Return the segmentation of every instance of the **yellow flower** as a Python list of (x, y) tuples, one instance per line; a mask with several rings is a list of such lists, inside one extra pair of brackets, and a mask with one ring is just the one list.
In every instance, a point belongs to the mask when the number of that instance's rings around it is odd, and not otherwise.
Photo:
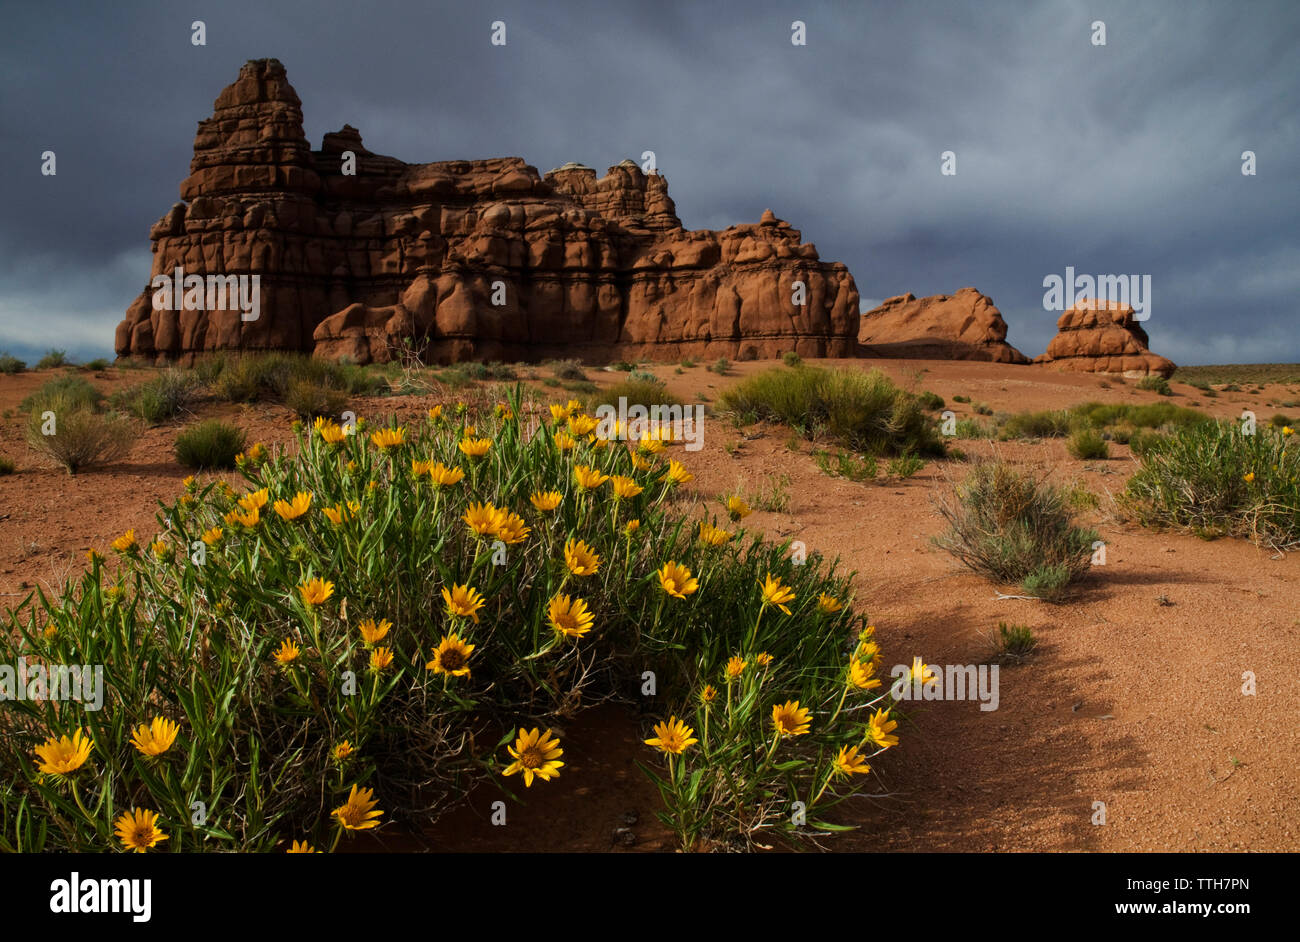
[(428, 417), (431, 421), (438, 422), (442, 419), (442, 414), (443, 406), (440, 404), (428, 409)]
[(590, 490), (595, 489), (610, 479), (608, 475), (584, 465), (574, 465), (574, 477), (577, 483), (585, 489)]
[(859, 645), (854, 658), (870, 663), (873, 668), (879, 667), (883, 660), (883, 655), (877, 643), (873, 641), (863, 641)]
[(1282, 430), (1282, 434), (1284, 437), (1294, 435), (1294, 429), (1289, 426), (1283, 426)]
[(599, 450), (607, 448), (609, 444), (609, 441), (605, 439), (599, 438), (594, 434), (587, 436), (588, 443), (591, 444), (594, 449)]
[(639, 485), (632, 479), (628, 477), (620, 475), (615, 475), (610, 478), (612, 484), (613, 492), (616, 500), (621, 499), (635, 497), (643, 492), (644, 488)]
[(660, 439), (647, 436), (640, 439), (637, 445), (637, 450), (647, 455), (656, 455), (661, 453), (666, 449), (666, 445)]
[(138, 751), (147, 756), (156, 757), (166, 752), (173, 745), (179, 730), (178, 724), (165, 718), (156, 717), (148, 724), (141, 724), (137, 726), (131, 738), (131, 743)]
[(635, 519), (628, 521), (624, 528), (625, 534), (630, 537), (633, 534), (639, 529), (641, 524), (639, 519)]
[(188, 475), (183, 480), (183, 486), (188, 491), (192, 491), (197, 487), (196, 477), (193, 475)]
[(591, 575), (597, 572), (600, 562), (600, 557), (583, 541), (571, 538), (566, 541), (564, 548), (564, 555), (566, 566), (574, 575), (583, 576)]
[(162, 541), (156, 541), (151, 544), (151, 550), (153, 554), (158, 560), (166, 562), (170, 560), (174, 555), (174, 550)]
[(556, 446), (563, 452), (571, 451), (577, 444), (576, 439), (563, 431), (558, 431), (553, 435)]
[(694, 578), (688, 567), (669, 560), (658, 572), (659, 581), (663, 590), (672, 596), (683, 599), (688, 595), (694, 593), (699, 587), (698, 580)]
[(126, 533), (112, 541), (110, 545), (116, 551), (122, 553), (134, 553), (137, 549), (137, 543), (134, 529), (129, 529)]
[(782, 705), (774, 705), (772, 711), (772, 720), (776, 731), (779, 736), (796, 736), (808, 733), (811, 720), (808, 708), (801, 708), (798, 701), (788, 701)]
[(332, 815), (338, 819), (340, 825), (347, 830), (363, 830), (377, 827), (380, 822), (373, 820), (384, 813), (379, 810), (373, 810), (377, 803), (373, 798), (373, 789), (359, 789), (355, 783), (345, 804), (333, 810)]
[(338, 762), (342, 763), (353, 755), (355, 750), (349, 740), (344, 740), (335, 746), (332, 752), (333, 758)]
[(97, 562), (102, 561), (104, 557), (93, 548), (88, 550), (86, 555), (89, 561), (93, 564)]
[(284, 639), (277, 650), (272, 654), (276, 661), (283, 665), (286, 665), (297, 659), (300, 653), (299, 647), (290, 639)]
[(572, 414), (568, 419), (567, 425), (569, 433), (577, 438), (581, 438), (592, 433), (598, 424), (597, 420), (584, 414)]
[(470, 617), (477, 623), (479, 620), (477, 612), (486, 605), (484, 598), (477, 590), (466, 585), (453, 585), (451, 589), (444, 587), (442, 591), (442, 595), (451, 616)]
[(840, 611), (843, 607), (841, 602), (837, 599), (824, 593), (820, 593), (818, 601), (818, 609), (823, 612), (829, 614), (833, 614)]
[(224, 516), (224, 522), (228, 525), (233, 526), (237, 524), (250, 529), (256, 526), (260, 521), (260, 511), (255, 507), (241, 513), (239, 509), (233, 509)]
[(569, 414), (577, 413), (581, 411), (582, 405), (580, 401), (576, 399), (571, 399), (567, 401), (566, 409)]
[(391, 623), (387, 620), (382, 620), (378, 623), (371, 617), (361, 622), (358, 628), (366, 645), (372, 645), (383, 639), (388, 633), (391, 628)]
[(556, 404), (549, 404), (549, 410), (554, 424), (559, 424), (565, 421), (569, 413), (565, 406)]
[(394, 428), (385, 428), (371, 434), (371, 441), (376, 447), (382, 450), (399, 447), (405, 444), (405, 431), (403, 426)]
[(65, 735), (58, 738), (51, 737), (43, 744), (35, 748), (34, 752), (38, 760), (39, 771), (44, 774), (58, 776), (70, 774), (80, 768), (88, 760), (93, 744), (92, 740), (79, 728), (71, 737)]
[(287, 521), (292, 521), (306, 514), (310, 507), (313, 496), (310, 492), (298, 492), (290, 503), (283, 500), (276, 500), (273, 506), (276, 513), (283, 519)]
[(480, 537), (495, 534), (505, 519), (505, 512), (488, 503), (476, 503), (469, 506), (462, 519), (476, 536)]
[(774, 579), (769, 572), (764, 582), (760, 584), (762, 592), (763, 603), (775, 605), (788, 615), (792, 613), (785, 603), (795, 600), (795, 595), (790, 588), (783, 586), (779, 578)]
[(298, 587), (303, 600), (308, 606), (317, 606), (322, 604), (331, 597), (334, 591), (334, 584), (315, 577)]
[(480, 458), (486, 455), (492, 446), (492, 440), (489, 438), (483, 438), (465, 437), (458, 444), (459, 450), (467, 456), (473, 458)]
[(124, 812), (115, 821), (116, 834), (125, 849), (142, 854), (162, 841), (168, 840), (168, 835), (157, 828), (158, 819), (157, 813), (135, 807), (132, 812)]
[(872, 770), (864, 758), (859, 755), (859, 747), (846, 747), (841, 748), (833, 764), (834, 769), (837, 774), (846, 777), (850, 777), (855, 774), (867, 774)]
[(437, 462), (428, 470), (434, 486), (441, 487), (454, 485), (464, 478), (465, 471), (458, 467), (447, 467), (441, 462)]
[(888, 748), (899, 743), (898, 737), (890, 733), (898, 726), (896, 721), (889, 720), (887, 712), (883, 709), (877, 709), (870, 719), (865, 731), (865, 740), (873, 742), (882, 748)]
[(733, 655), (728, 661), (725, 670), (725, 678), (729, 682), (739, 679), (743, 673), (747, 665), (746, 659)]
[(640, 471), (647, 471), (653, 469), (653, 463), (637, 454), (633, 453), (630, 457), (634, 468)]
[(1255, 476), (1254, 472), (1250, 472), (1245, 475), (1244, 476), (1243, 480), (1248, 483), (1255, 481)]
[(520, 731), (514, 745), (507, 748), (515, 761), (503, 771), (503, 775), (508, 776), (523, 772), (526, 787), (531, 787), (534, 777), (548, 781), (558, 776), (558, 769), (565, 764), (559, 760), (562, 753), (558, 738), (554, 738), (549, 728), (543, 734), (537, 727), (529, 731)]
[(411, 461), (411, 471), (414, 476), (419, 477), (430, 472), (434, 463), (430, 460), (413, 459)]
[(769, 667), (773, 662), (773, 657), (765, 651), (755, 656), (755, 663), (760, 667)]
[(706, 703), (712, 703), (717, 697), (717, 689), (711, 685), (706, 685), (702, 690), (700, 694), (700, 699)]
[(673, 716), (667, 721), (655, 724), (654, 729), (655, 737), (645, 740), (645, 744), (656, 748), (666, 754), (681, 755), (685, 749), (699, 741), (695, 736), (695, 731), (683, 721)]
[(589, 632), (594, 621), (594, 615), (589, 611), (585, 602), (580, 598), (574, 599), (566, 595), (556, 595), (549, 604), (548, 611), (549, 621), (554, 630), (568, 638), (579, 638)]
[(670, 460), (668, 470), (662, 478), (667, 481), (672, 485), (678, 485), (686, 483), (693, 480), (693, 474), (687, 471), (681, 463), (675, 460)]
[(538, 491), (530, 495), (530, 501), (537, 510), (543, 512), (550, 512), (555, 510), (562, 502), (563, 496), (559, 491)]
[(444, 673), (450, 676), (467, 676), (471, 673), (467, 662), (476, 645), (465, 643), (456, 633), (442, 636), (438, 647), (433, 651), (433, 659), (426, 664), (426, 669), (438, 673)]
[(309, 854), (320, 853), (311, 845), (304, 841), (293, 840), (291, 847), (285, 853), (294, 853)]
[(752, 510), (740, 496), (736, 495), (732, 495), (727, 498), (726, 503), (729, 516), (732, 521), (738, 521), (751, 514)]
[(497, 536), (507, 544), (517, 544), (525, 540), (531, 531), (520, 516), (514, 513), (507, 513), (503, 512), (504, 516), (497, 529)]
[(247, 511), (259, 511), (266, 505), (269, 500), (269, 489), (263, 488), (256, 491), (250, 492), (240, 497), (237, 502), (240, 507)]
[(344, 429), (339, 425), (320, 416), (316, 421), (314, 426), (315, 430), (326, 444), (333, 445), (341, 443), (347, 437)]
[(850, 661), (848, 679), (850, 685), (858, 689), (865, 690), (875, 689), (881, 686), (881, 680), (872, 676), (876, 665), (869, 661), (863, 661), (855, 658)]
[(707, 545), (715, 547), (721, 546), (727, 543), (730, 539), (732, 534), (725, 530), (716, 527), (701, 520), (699, 527), (699, 539)]
[(508, 421), (513, 419), (514, 415), (507, 403), (498, 403), (495, 408), (495, 414), (504, 420)]
[(345, 513), (344, 509), (341, 504), (333, 507), (326, 507), (322, 508), (322, 512), (333, 525), (341, 525), (344, 519)]
[(223, 536), (223, 528), (215, 527), (204, 532), (201, 536), (202, 541), (209, 546), (213, 546), (221, 540)]
[(935, 679), (935, 671), (931, 666), (924, 664), (920, 657), (914, 657), (909, 676), (909, 682), (919, 679), (922, 684), (930, 682)]
[(371, 670), (377, 673), (382, 671), (391, 665), (393, 660), (393, 653), (391, 649), (387, 647), (377, 647), (372, 650), (369, 661), (369, 665)]

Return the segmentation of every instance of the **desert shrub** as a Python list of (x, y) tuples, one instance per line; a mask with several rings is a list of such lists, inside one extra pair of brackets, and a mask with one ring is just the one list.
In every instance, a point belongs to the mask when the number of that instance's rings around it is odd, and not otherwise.
[(322, 382), (307, 378), (297, 378), (290, 380), (284, 404), (302, 418), (314, 418), (320, 416), (335, 418), (340, 417), (347, 405), (349, 399), (347, 391), (328, 382)]
[[(211, 384), (212, 392), (219, 398), (234, 402), (250, 402), (266, 399), (285, 402), (289, 394), (290, 386), (296, 382), (344, 390), (351, 396), (374, 395), (385, 390), (389, 385), (382, 373), (352, 364), (344, 364), (294, 353), (266, 353), (227, 357), (221, 360), (210, 360), (211, 366), (200, 365), (201, 373), (216, 372)], [(473, 365), (483, 368), (485, 377), (488, 370), (480, 364)], [(221, 363), (219, 371), (214, 366)]]
[(878, 474), (878, 460), (873, 456), (860, 456), (847, 452), (837, 452), (833, 454), (823, 449), (819, 449), (812, 452), (813, 459), (821, 471), (827, 475), (842, 477), (852, 481), (859, 482), (866, 480), (874, 480)]
[(1015, 414), (1008, 417), (999, 431), (999, 437), (1003, 440), (1029, 438), (1064, 437), (1069, 433), (1071, 421), (1070, 413), (1065, 410), (1043, 410)]
[(26, 370), (26, 363), (6, 352), (0, 355), (0, 374), (14, 374), (22, 372)]
[(1144, 524), (1205, 531), (1216, 530), (1281, 550), (1300, 546), (1300, 447), (1295, 444), (1296, 436), (1262, 425), (1252, 434), (1247, 434), (1235, 423), (1208, 422), (1186, 426), (1133, 448), (1142, 464), (1129, 481), (1120, 501)]
[(972, 406), (972, 411), (978, 415), (987, 416), (991, 416), (993, 412), (992, 408), (986, 404), (982, 403), (977, 403)]
[(1151, 430), (1137, 430), (1130, 435), (1127, 442), (1134, 456), (1141, 457), (1165, 438), (1162, 433)]
[(892, 459), (888, 462), (886, 470), (890, 476), (901, 479), (906, 479), (912, 477), (924, 467), (925, 461), (913, 455), (904, 455)]
[(730, 362), (725, 358), (719, 358), (715, 363), (708, 367), (709, 370), (721, 376), (726, 376), (730, 369)]
[(895, 386), (880, 370), (832, 369), (805, 366), (794, 370), (774, 368), (755, 374), (720, 395), (720, 407), (736, 415), (783, 422), (811, 439), (821, 430), (846, 447), (860, 453), (883, 456), (905, 454), (942, 455), (944, 447), (935, 422), (926, 413), (917, 397)]
[(168, 369), (151, 380), (115, 394), (112, 398), (114, 405), (139, 417), (152, 426), (174, 418), (191, 404), (198, 390), (199, 378), (194, 372), (186, 370)]
[(1095, 402), (1085, 402), (1071, 408), (1068, 412), (1076, 427), (1084, 425), (1098, 429), (1126, 425), (1138, 428), (1170, 428), (1213, 420), (1204, 413), (1165, 402), (1137, 404), (1115, 404)]
[(937, 394), (931, 391), (922, 391), (918, 396), (918, 400), (922, 408), (928, 411), (941, 411), (945, 406), (945, 402), (943, 398)]
[(1138, 381), (1137, 388), (1146, 391), (1153, 391), (1164, 396), (1171, 396), (1173, 393), (1168, 381), (1162, 376), (1158, 374), (1149, 374)]
[(233, 469), (236, 465), (236, 457), (244, 450), (246, 439), (245, 433), (239, 428), (214, 420), (207, 420), (187, 428), (178, 435), (175, 444), (175, 454), (178, 462), (186, 467), (196, 469)]
[(959, 403), (967, 404), (971, 403), (971, 399), (969, 396), (959, 395), (953, 395), (953, 401)]
[(691, 357), (685, 357), (680, 362), (680, 366), (687, 369), (695, 367), (697, 365), (697, 361)]
[(1296, 420), (1288, 415), (1281, 413), (1275, 413), (1271, 418), (1269, 424), (1276, 429), (1281, 429), (1287, 427), (1294, 427)]
[(954, 437), (961, 439), (991, 439), (997, 434), (996, 429), (991, 425), (968, 418), (964, 418), (954, 422)]
[(783, 362), (786, 366), (791, 367), (799, 366), (803, 362), (800, 355), (793, 351), (788, 351), (782, 355)]
[(604, 389), (596, 389), (587, 396), (585, 406), (587, 410), (593, 413), (601, 406), (609, 406), (618, 409), (620, 397), (626, 397), (627, 406), (640, 405), (649, 410), (655, 405), (678, 406), (682, 404), (680, 398), (667, 390), (664, 382), (646, 374), (635, 374)]
[(101, 413), (87, 406), (73, 393), (49, 395), (29, 414), (26, 429), (26, 439), (32, 450), (63, 467), (71, 474), (110, 463), (126, 454), (135, 438), (135, 428), (129, 420), (115, 412)]
[(581, 362), (575, 359), (552, 361), (550, 365), (553, 377), (559, 380), (586, 380), (587, 376)]
[(994, 657), (1001, 659), (1019, 660), (1029, 655), (1038, 644), (1031, 629), (1025, 624), (1009, 624), (1004, 621), (999, 621), (997, 632), (993, 637)]
[(1088, 460), (1105, 459), (1109, 457), (1109, 448), (1106, 440), (1095, 430), (1086, 428), (1077, 430), (1071, 434), (1066, 443), (1068, 454), (1077, 459)]
[(86, 372), (101, 372), (109, 368), (110, 364), (108, 360), (104, 358), (96, 358), (79, 365), (79, 369)]
[[(664, 798), (663, 818), (686, 848), (743, 847), (753, 840), (827, 831), (820, 816), (865, 779), (863, 762), (895, 743), (889, 693), (869, 689), (882, 658), (866, 619), (849, 598), (852, 577), (813, 553), (796, 565), (788, 545), (772, 544), (695, 517), (676, 496), (688, 473), (652, 448), (644, 456), (600, 440), (557, 443), (553, 424), (522, 421), (518, 394), (497, 416), (436, 417), (406, 428), (357, 424), (353, 435), (326, 420), (298, 432), (297, 449), (243, 462), (247, 489), (196, 485), (157, 515), (161, 537), (153, 544), (131, 532), (113, 542), (121, 567), (112, 574), (97, 555), (87, 573), (56, 597), (39, 591), (8, 616), (0, 638), (0, 664), (21, 656), (104, 665), (109, 692), (100, 710), (81, 713), (49, 700), (0, 700), (0, 849), (101, 851), (116, 847), (114, 816), (133, 805), (157, 814), (165, 851), (283, 849), (292, 840), (332, 849), (345, 833), (343, 807), (357, 786), (372, 790), (381, 820), (419, 829), (489, 778), (508, 788), (566, 789), (566, 769), (547, 769), (523, 783), (507, 749), (529, 729), (554, 731), (586, 705), (616, 698), (640, 705), (641, 672), (653, 664), (661, 703), (659, 752), (645, 745), (645, 767)], [(37, 746), (81, 732), (94, 746), (57, 777), (43, 775)], [(137, 727), (158, 722), (163, 741), (149, 759), (130, 741)], [(807, 807), (807, 827), (790, 822), (792, 795)], [(492, 564), (497, 539), (510, 545), (501, 565)], [(192, 801), (208, 807), (207, 820), (195, 824)], [(572, 599), (580, 599), (592, 620), (573, 616)], [(774, 710), (790, 735), (773, 737)], [(700, 742), (671, 748), (676, 733)]]
[(1000, 582), (1020, 584), (1026, 593), (1049, 597), (1084, 574), (1090, 566), (1093, 542), (1098, 539), (1096, 532), (1076, 526), (1066, 491), (1019, 471), (1007, 463), (999, 461), (978, 463), (953, 493), (940, 501), (939, 509), (950, 528), (934, 542), (975, 572)]
[(20, 405), (20, 411), (30, 413), (34, 412), (74, 410), (99, 410), (105, 398), (103, 393), (82, 377), (74, 375), (66, 375), (45, 382), (23, 400)]
[(0, 476), (13, 474), (16, 469), (14, 461), (6, 456), (0, 455)]
[(40, 370), (55, 368), (67, 365), (66, 351), (51, 349), (37, 362), (35, 369)]

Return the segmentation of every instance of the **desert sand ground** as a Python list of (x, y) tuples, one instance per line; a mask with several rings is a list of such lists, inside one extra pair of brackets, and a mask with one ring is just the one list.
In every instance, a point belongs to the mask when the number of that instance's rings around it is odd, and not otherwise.
[[(1100, 497), (1100, 509), (1081, 515), (1107, 542), (1107, 559), (1061, 604), (997, 597), (1000, 588), (967, 571), (929, 542), (944, 526), (933, 505), (938, 492), (967, 473), (968, 462), (933, 462), (905, 482), (856, 483), (821, 473), (804, 444), (791, 451), (789, 430), (773, 425), (738, 430), (718, 417), (707, 422), (704, 450), (684, 456), (701, 499), (757, 487), (768, 475), (787, 479), (788, 510), (756, 513), (744, 523), (774, 539), (798, 539), (856, 571), (856, 605), (871, 615), (889, 665), (916, 657), (937, 665), (983, 663), (991, 653), (987, 636), (1001, 620), (1028, 624), (1041, 642), (1027, 662), (1002, 668), (1000, 709), (982, 713), (974, 701), (913, 704), (898, 748), (879, 758), (868, 795), (840, 805), (834, 817), (859, 829), (824, 842), (828, 849), (916, 851), (1189, 851), (1300, 850), (1300, 745), (1295, 724), (1300, 712), (1300, 622), (1297, 561), (1239, 540), (1203, 541), (1191, 535), (1142, 529), (1117, 519), (1111, 501), (1135, 466), (1126, 447), (1112, 444), (1110, 460), (1084, 462), (1069, 457), (1061, 440), (1026, 443), (961, 442), (970, 458), (995, 453), (1064, 482), (1078, 481)], [(0, 478), (0, 604), (16, 604), (31, 586), (52, 586), (84, 567), (85, 553), (132, 527), (153, 534), (157, 499), (174, 499), (186, 474), (171, 455), (177, 422), (144, 431), (128, 458), (109, 469), (75, 476), (40, 466), (23, 443), (17, 403), (55, 371), (0, 377), (0, 451), (18, 462), (18, 473)], [(418, 840), (390, 837), (382, 846), (450, 850), (653, 850), (671, 847), (655, 818), (656, 795), (631, 760), (643, 757), (643, 720), (624, 707), (605, 706), (580, 716), (568, 730), (564, 786), (531, 791), (524, 806), (511, 806), (511, 828), (493, 828), (487, 819), (497, 792), (483, 789)], [(1156, 401), (1157, 395), (1089, 375), (966, 362), (853, 361), (858, 367), (879, 366), (900, 383), (940, 393), (960, 418), (972, 407), (951, 401), (957, 393), (1005, 412), (1066, 407), (1085, 400)], [(1265, 420), (1277, 410), (1263, 403), (1298, 398), (1293, 387), (1205, 398), (1197, 389), (1175, 382), (1175, 402), (1226, 417), (1251, 407)], [(199, 414), (235, 421), (266, 443), (289, 441), (291, 414), (279, 405), (206, 404)], [(736, 363), (728, 376), (662, 364), (653, 370), (689, 403), (774, 363)], [(418, 417), (438, 396), (358, 400), (358, 415)], [(93, 378), (106, 391), (144, 380), (149, 372), (112, 370)], [(1246, 670), (1257, 676), (1256, 696), (1241, 693)], [(1094, 802), (1106, 803), (1106, 824), (1093, 825)], [(590, 370), (596, 383), (613, 383), (621, 374)], [(583, 814), (572, 813), (574, 795), (583, 797)]]

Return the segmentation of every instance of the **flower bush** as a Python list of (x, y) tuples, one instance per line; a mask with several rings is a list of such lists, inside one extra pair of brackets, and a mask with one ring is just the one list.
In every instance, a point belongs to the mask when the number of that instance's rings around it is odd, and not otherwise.
[(751, 844), (761, 832), (833, 830), (817, 816), (864, 780), (868, 758), (895, 743), (871, 628), (849, 602), (849, 579), (824, 561), (693, 516), (682, 497), (693, 475), (668, 454), (668, 433), (629, 443), (606, 437), (576, 401), (535, 414), (518, 391), (490, 415), (440, 405), (416, 425), (298, 425), (296, 448), (272, 451), (253, 445), (239, 459), (243, 484), (186, 482), (186, 491), (158, 513), (159, 534), (150, 541), (129, 532), (92, 557), (88, 572), (58, 596), (38, 591), (7, 615), (0, 664), (103, 665), (103, 709), (38, 696), (0, 700), (0, 849), (313, 851), (387, 822), (424, 826), (484, 779), (503, 789), (564, 786), (562, 720), (602, 699), (641, 699), (647, 670), (653, 673), (657, 722), (643, 765), (664, 797), (663, 819), (688, 848)]

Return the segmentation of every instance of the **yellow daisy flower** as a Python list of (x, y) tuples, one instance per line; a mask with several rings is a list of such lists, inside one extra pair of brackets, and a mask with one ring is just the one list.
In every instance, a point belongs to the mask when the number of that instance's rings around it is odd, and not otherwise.
[(583, 541), (571, 538), (566, 541), (564, 548), (564, 555), (566, 566), (574, 575), (583, 576), (588, 576), (597, 572), (600, 564), (600, 557)]
[(698, 580), (693, 577), (688, 567), (669, 560), (658, 572), (659, 582), (664, 591), (677, 598), (682, 599), (698, 590), (699, 585)]
[(628, 477), (620, 475), (615, 475), (610, 478), (612, 485), (614, 496), (616, 500), (635, 497), (643, 492), (644, 488), (639, 485), (632, 479)]
[(773, 578), (769, 572), (764, 582), (760, 584), (762, 592), (763, 603), (774, 605), (779, 608), (787, 615), (791, 614), (790, 610), (785, 603), (792, 601), (797, 597), (790, 588), (783, 586), (779, 578)]
[(392, 626), (388, 620), (382, 620), (377, 623), (372, 617), (359, 623), (358, 628), (366, 645), (372, 645), (383, 639), (388, 633)]
[(865, 732), (865, 740), (873, 742), (882, 748), (888, 748), (898, 744), (899, 740), (897, 736), (892, 734), (898, 723), (889, 719), (887, 711), (883, 709), (877, 709), (868, 722)]
[(115, 831), (124, 848), (137, 853), (143, 853), (170, 838), (157, 827), (158, 817), (156, 812), (136, 808), (131, 812), (125, 812), (115, 820)]
[(739, 679), (743, 673), (747, 665), (746, 659), (733, 655), (728, 661), (725, 668), (725, 678), (729, 682)]
[(260, 511), (269, 501), (269, 488), (263, 488), (256, 491), (250, 492), (240, 497), (237, 502), (240, 507), (247, 511)]
[(481, 458), (487, 454), (492, 445), (492, 440), (488, 438), (481, 438), (467, 437), (458, 442), (458, 449), (467, 456), (473, 458)]
[(644, 740), (645, 744), (656, 748), (666, 754), (682, 755), (685, 749), (699, 741), (695, 736), (695, 731), (683, 721), (673, 716), (666, 722), (657, 723), (654, 727), (655, 737)]
[(465, 473), (460, 467), (447, 467), (441, 462), (436, 462), (429, 470), (430, 477), (434, 485), (438, 487), (449, 486), (456, 484), (464, 478)]
[(488, 503), (474, 503), (469, 506), (462, 519), (476, 536), (482, 537), (495, 534), (505, 519), (505, 512)]
[(563, 431), (557, 431), (553, 436), (556, 446), (563, 452), (569, 451), (576, 447), (577, 442), (575, 438)]
[(316, 606), (321, 605), (333, 595), (334, 589), (334, 584), (318, 578), (312, 578), (298, 587), (304, 603), (310, 606)]
[(39, 771), (43, 774), (57, 776), (68, 775), (80, 768), (88, 759), (94, 742), (79, 728), (72, 736), (51, 737), (42, 745), (35, 747), (34, 752), (38, 760)]
[(514, 745), (507, 748), (515, 761), (503, 771), (503, 775), (508, 776), (523, 772), (526, 787), (530, 787), (535, 777), (547, 781), (558, 777), (558, 771), (564, 764), (560, 759), (562, 752), (558, 738), (554, 738), (549, 728), (543, 733), (537, 728), (527, 731), (520, 731)]
[(120, 553), (134, 553), (138, 548), (134, 529), (130, 529), (121, 536), (113, 540), (110, 545), (116, 551)]
[(543, 512), (551, 512), (558, 508), (564, 496), (558, 491), (538, 491), (530, 495), (530, 501), (537, 510)]
[(332, 814), (345, 830), (363, 830), (377, 827), (380, 822), (373, 820), (384, 813), (374, 808), (377, 803), (373, 798), (373, 789), (359, 789), (355, 783), (345, 804), (333, 810)]
[(438, 673), (443, 673), (452, 676), (466, 676), (470, 675), (469, 659), (476, 645), (465, 643), (456, 633), (442, 636), (438, 647), (433, 651), (433, 659), (426, 664), (426, 669)]
[(668, 469), (662, 478), (672, 485), (678, 485), (686, 483), (693, 480), (693, 474), (687, 471), (681, 463), (675, 460), (670, 460)]
[(314, 495), (309, 492), (298, 492), (291, 501), (276, 500), (273, 506), (274, 511), (284, 520), (291, 521), (300, 518), (308, 512)]
[(178, 724), (165, 718), (156, 717), (148, 724), (141, 724), (136, 727), (130, 741), (139, 752), (147, 756), (156, 757), (166, 752), (173, 745), (179, 730)]
[(810, 714), (808, 708), (801, 708), (798, 701), (788, 701), (784, 704), (772, 706), (772, 720), (776, 731), (779, 736), (796, 736), (808, 733), (811, 721)]
[(531, 528), (526, 525), (522, 517), (512, 512), (505, 513), (502, 520), (497, 529), (497, 537), (507, 544), (513, 545), (524, 541), (531, 532)]
[(598, 487), (610, 479), (608, 475), (584, 465), (574, 465), (574, 477), (577, 483), (585, 489), (592, 490)]
[(450, 615), (461, 617), (471, 617), (477, 624), (479, 620), (477, 612), (485, 606), (485, 600), (478, 590), (466, 585), (453, 585), (450, 589), (443, 587), (442, 595)]
[(584, 600), (566, 595), (556, 595), (550, 602), (548, 608), (548, 619), (554, 631), (569, 638), (579, 638), (589, 632), (594, 621), (594, 616), (588, 609)]
[(699, 523), (699, 540), (709, 546), (716, 547), (724, 545), (731, 539), (732, 534), (727, 531), (702, 521)]
[(839, 612), (843, 606), (839, 600), (825, 593), (820, 593), (817, 605), (819, 610), (828, 614), (833, 614)]
[(838, 754), (833, 763), (835, 773), (846, 778), (856, 774), (868, 774), (872, 770), (865, 760), (859, 753), (859, 747), (853, 747), (841, 747)]
[(732, 495), (727, 498), (726, 503), (729, 516), (732, 521), (738, 521), (751, 514), (752, 510), (740, 496), (736, 495)]
[(215, 527), (204, 532), (201, 536), (202, 541), (210, 547), (221, 541), (223, 537), (223, 528)]
[(300, 649), (291, 639), (285, 639), (273, 654), (274, 659), (282, 665), (289, 664), (298, 658), (300, 654)]
[(403, 426), (394, 428), (385, 428), (372, 433), (371, 440), (376, 447), (382, 450), (399, 447), (405, 444), (405, 431)]
[(391, 665), (393, 661), (393, 653), (390, 648), (381, 646), (372, 649), (369, 661), (369, 666), (371, 670), (377, 673), (382, 671)]

